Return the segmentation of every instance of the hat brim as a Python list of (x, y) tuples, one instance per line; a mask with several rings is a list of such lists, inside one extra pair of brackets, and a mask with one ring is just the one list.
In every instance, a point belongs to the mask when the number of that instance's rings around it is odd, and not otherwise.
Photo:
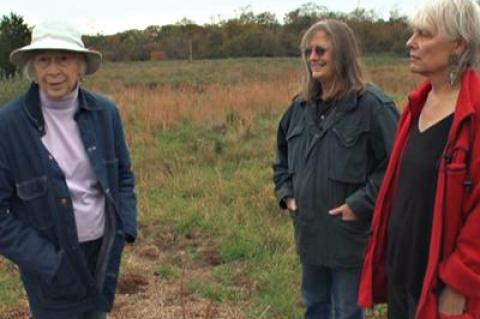
[(23, 68), (34, 52), (46, 50), (53, 51), (66, 51), (84, 54), (86, 60), (86, 73), (87, 75), (95, 73), (100, 68), (102, 61), (102, 56), (100, 52), (70, 44), (64, 41), (50, 38), (38, 41), (34, 43), (12, 51), (9, 57), (12, 64), (19, 68)]

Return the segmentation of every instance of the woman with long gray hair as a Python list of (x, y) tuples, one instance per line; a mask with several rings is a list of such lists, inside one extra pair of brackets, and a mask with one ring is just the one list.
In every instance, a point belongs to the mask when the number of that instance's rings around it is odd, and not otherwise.
[(302, 284), (301, 288), (306, 309), (305, 319), (363, 319), (363, 313), (357, 305), (357, 292), (363, 253), (368, 237), (373, 207), (389, 156), (396, 128), (398, 114), (394, 104), (379, 88), (367, 84), (363, 78), (359, 62), (359, 49), (353, 32), (347, 24), (337, 20), (323, 20), (311, 26), (305, 33), (301, 42), (301, 56), (304, 67), (303, 93), (295, 97), (280, 122), (277, 135), (277, 159), (274, 165), (275, 190), (281, 207), (288, 210), (293, 221), (297, 249), (302, 267)]
[(480, 7), (474, 0), (433, 0), (426, 3), (416, 11), (410, 21), (412, 33), (406, 44), (410, 52), (410, 71), (426, 78), (409, 96), (408, 103), (400, 124), (392, 155), (376, 205), (372, 227), (373, 233), (366, 254), (359, 297), (360, 305), (367, 307), (373, 304), (388, 301), (388, 319), (399, 319), (480, 318), (480, 175), (480, 76), (476, 70), (480, 53)]

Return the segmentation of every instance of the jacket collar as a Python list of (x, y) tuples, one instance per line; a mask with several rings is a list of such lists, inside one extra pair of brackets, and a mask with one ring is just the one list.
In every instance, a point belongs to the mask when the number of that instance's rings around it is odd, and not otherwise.
[[(327, 103), (333, 103), (335, 108), (337, 108), (337, 112), (341, 112), (344, 113), (349, 112), (356, 108), (358, 105), (357, 101), (358, 99), (358, 93), (352, 90), (348, 92), (344, 95), (338, 98), (332, 100)], [(320, 97), (316, 97), (315, 101), (317, 104), (320, 100)]]
[(475, 112), (475, 106), (478, 102), (480, 100), (480, 96), (477, 92), (480, 85), (480, 78), (473, 69), (468, 69), (465, 73), (463, 78), (462, 83), (457, 102), (455, 113), (455, 118), (458, 120), (451, 125), (455, 129), (468, 117), (472, 116)]
[[(41, 108), (39, 85), (33, 82), (24, 97), (24, 107), (26, 111), (28, 116), (36, 126), (42, 136), (45, 134), (45, 128), (43, 114)], [(101, 109), (97, 102), (97, 100), (90, 92), (83, 90), (80, 86), (78, 95), (79, 103), (79, 111), (95, 111)]]
[(352, 111), (358, 107), (358, 99), (359, 95), (358, 92), (354, 91), (350, 91), (338, 100), (338, 106), (342, 108), (338, 110), (345, 113)]
[(419, 116), (425, 102), (432, 87), (430, 81), (424, 81), (409, 95), (408, 100), (409, 101), (407, 110), (411, 113), (413, 117), (415, 117)]

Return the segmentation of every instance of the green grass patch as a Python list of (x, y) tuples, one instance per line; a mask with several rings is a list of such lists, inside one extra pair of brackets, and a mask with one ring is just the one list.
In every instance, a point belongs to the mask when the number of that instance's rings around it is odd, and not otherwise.
[[(270, 108), (268, 102), (257, 103), (257, 98), (266, 96), (268, 101), (281, 93), (298, 92), (298, 87), (291, 85), (292, 81), (300, 80), (302, 69), (299, 58), (285, 58), (261, 59), (196, 60), (192, 63), (181, 61), (126, 63), (107, 63), (95, 76), (85, 79), (84, 86), (118, 101), (132, 104), (122, 109), (136, 177), (139, 202), (139, 219), (144, 242), (164, 248), (166, 260), (153, 271), (159, 277), (177, 282), (184, 280), (181, 269), (186, 269), (183, 257), (206, 273), (205, 278), (189, 280), (185, 285), (189, 291), (218, 303), (241, 304), (246, 318), (285, 319), (300, 318), (302, 310), (299, 291), (300, 269), (294, 246), (291, 221), (287, 214), (281, 211), (274, 197), (271, 166), (275, 156), (275, 140), (278, 121), (290, 100), (286, 98), (278, 107)], [(142, 114), (134, 110), (141, 105), (134, 98), (142, 99), (145, 93), (154, 94), (172, 89), (174, 94), (199, 93), (185, 113), (171, 126), (162, 126), (155, 122), (144, 124)], [(405, 61), (391, 56), (367, 56), (363, 61), (371, 73), (375, 83), (387, 85), (386, 90), (400, 102), (406, 95), (406, 83), (411, 86), (414, 81), (398, 72)], [(216, 96), (204, 96), (202, 92), (215, 92), (243, 86), (256, 92), (243, 91), (223, 104), (248, 97), (245, 110), (225, 105), (215, 120), (195, 121), (191, 113), (204, 111), (195, 103), (215, 100)], [(16, 270), (8, 268), (0, 261), (0, 317), (24, 297)], [(28, 85), (28, 81), (17, 78), (11, 81), (0, 81), (0, 104), (24, 93)], [(137, 270), (137, 264), (128, 264), (128, 254), (123, 260), (125, 270)], [(273, 95), (269, 95), (262, 83), (274, 83)], [(163, 103), (163, 96), (158, 93), (154, 103)], [(379, 307), (377, 313), (385, 316), (385, 308)], [(176, 249), (186, 253), (179, 258)], [(252, 87), (244, 83), (257, 85)]]
[(4, 310), (6, 310), (14, 306), (18, 303), (20, 299), (24, 297), (24, 291), (17, 272), (16, 268), (10, 262), (4, 261), (0, 261), (0, 313)]
[(163, 279), (171, 280), (172, 279), (176, 279), (180, 277), (181, 271), (178, 267), (173, 266), (169, 264), (161, 264), (155, 272), (156, 275)]

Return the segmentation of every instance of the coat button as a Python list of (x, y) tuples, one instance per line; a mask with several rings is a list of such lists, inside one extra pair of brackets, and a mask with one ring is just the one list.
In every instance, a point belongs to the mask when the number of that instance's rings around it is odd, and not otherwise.
[(68, 202), (67, 198), (62, 198), (61, 197), (60, 202), (61, 207), (66, 208), (68, 204)]
[(50, 153), (48, 156), (48, 159), (51, 161), (53, 161), (54, 158), (53, 157)]

